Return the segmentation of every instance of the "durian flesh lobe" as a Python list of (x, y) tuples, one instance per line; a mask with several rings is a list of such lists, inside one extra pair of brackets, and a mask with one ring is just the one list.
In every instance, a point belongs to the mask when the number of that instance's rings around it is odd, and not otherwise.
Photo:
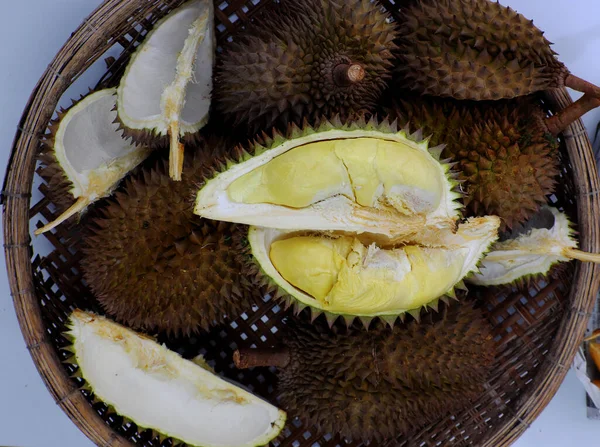
[(250, 228), (248, 237), (251, 252), (264, 280), (276, 285), (283, 295), (295, 302), (302, 308), (308, 306), (318, 313), (351, 317), (396, 317), (407, 312), (418, 312), (421, 307), (429, 305), (433, 307), (439, 298), (445, 295), (452, 296), (454, 288), (470, 273), (476, 270), (478, 262), (496, 239), (500, 221), (495, 215), (482, 218), (474, 218), (459, 226), (456, 232), (448, 229), (440, 230), (437, 238), (430, 232), (422, 244), (417, 243), (388, 247), (380, 247), (363, 236), (307, 234), (255, 227)]
[(286, 422), (286, 414), (263, 400), (219, 377), (198, 359), (193, 362), (186, 360), (150, 338), (126, 328), (103, 317), (76, 309), (70, 317), (70, 329), (67, 335), (74, 343), (69, 349), (73, 354), (71, 362), (79, 366), (79, 374), (86, 382), (85, 388), (93, 392), (96, 398), (113, 408), (116, 413), (135, 423), (141, 429), (152, 429), (160, 434), (191, 446), (213, 447), (253, 447), (266, 444), (278, 435)]
[(195, 213), (207, 218), (289, 230), (342, 231), (357, 233), (372, 233), (394, 238), (416, 233), (426, 225), (450, 225), (459, 217), (457, 198), (461, 196), (452, 189), (457, 185), (450, 172), (450, 166), (439, 159), (440, 148), (429, 149), (426, 141), (417, 141), (404, 131), (398, 132), (388, 124), (379, 125), (373, 122), (345, 126), (327, 123), (316, 129), (295, 130), (290, 140), (277, 135), (268, 149), (261, 146), (254, 147), (252, 155), (245, 152), (237, 162), (230, 162), (226, 170), (207, 182), (197, 194)]

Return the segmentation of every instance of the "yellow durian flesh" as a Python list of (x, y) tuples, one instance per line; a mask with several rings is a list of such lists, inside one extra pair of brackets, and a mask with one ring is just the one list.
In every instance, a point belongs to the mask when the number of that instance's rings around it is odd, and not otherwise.
[(363, 207), (386, 209), (406, 215), (422, 214), (433, 211), (438, 207), (444, 194), (444, 186), (438, 176), (431, 174), (434, 160), (402, 142), (371, 138), (357, 138), (314, 142), (293, 149), (234, 180), (227, 190), (230, 199), (235, 202), (249, 204), (266, 203), (294, 208), (304, 208), (331, 197), (342, 195)]

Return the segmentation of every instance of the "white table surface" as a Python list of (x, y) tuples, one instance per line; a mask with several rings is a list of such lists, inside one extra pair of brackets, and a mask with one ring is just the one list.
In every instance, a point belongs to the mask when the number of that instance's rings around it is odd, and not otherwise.
[[(17, 123), (29, 96), (41, 74), (73, 30), (99, 4), (100, 0), (23, 0), (10, 2), (5, 1), (0, 19), (0, 136), (0, 174), (4, 174)], [(26, 349), (16, 318), (5, 273), (5, 259), (1, 256), (0, 270), (0, 445), (31, 447), (85, 447), (93, 445), (57, 406), (43, 384)], [(596, 0), (502, 0), (501, 3), (509, 5), (535, 21), (536, 25), (543, 29), (562, 60), (577, 75), (600, 85), (600, 2)], [(600, 421), (587, 421), (583, 388), (570, 372), (555, 398), (531, 427), (516, 443), (517, 447), (584, 445), (598, 445), (600, 437)], [(589, 132), (593, 133), (600, 118), (600, 109), (587, 114), (584, 120)]]

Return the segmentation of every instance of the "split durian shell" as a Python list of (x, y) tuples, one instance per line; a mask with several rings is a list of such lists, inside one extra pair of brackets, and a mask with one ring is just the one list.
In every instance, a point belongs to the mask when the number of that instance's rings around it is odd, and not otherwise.
[(216, 158), (222, 156), (227, 142), (208, 140), (199, 145), (198, 150), (186, 157), (182, 179), (179, 183), (169, 179), (168, 163), (162, 159), (128, 179), (123, 189), (98, 212), (98, 216), (88, 222), (84, 234), (81, 265), (85, 280), (106, 312), (118, 320), (136, 329), (164, 332), (175, 335), (187, 335), (236, 317), (262, 299), (262, 291), (249, 278), (240, 274), (243, 264), (239, 257), (242, 240), (248, 230), (243, 226), (199, 218), (193, 214), (194, 198), (198, 183), (202, 182)]
[(240, 147), (217, 175), (205, 183), (198, 192), (194, 212), (205, 218), (287, 230), (342, 231), (356, 233), (369, 233), (391, 238), (398, 238), (420, 232), (424, 226), (453, 226), (460, 213), (459, 193), (455, 189), (457, 183), (448, 163), (439, 158), (443, 147), (429, 148), (427, 140), (422, 140), (420, 133), (411, 134), (406, 130), (398, 131), (394, 123), (361, 120), (343, 125), (338, 118), (313, 128), (308, 126), (301, 130), (293, 125), (287, 136), (275, 133), (273, 138), (253, 145), (246, 149)]
[(162, 437), (171, 437), (174, 442), (199, 447), (253, 447), (266, 444), (278, 435), (285, 425), (286, 413), (232, 383), (221, 378), (206, 367), (185, 359), (146, 336), (132, 331), (101, 316), (75, 309), (71, 315), (67, 336), (73, 343), (68, 349), (73, 355), (68, 362), (78, 366), (77, 376), (85, 381), (84, 388), (93, 393), (96, 399), (108, 405), (110, 410), (136, 424), (139, 431), (151, 429)]
[(87, 95), (76, 102), (67, 110), (62, 110), (56, 120), (51, 124), (50, 133), (46, 138), (41, 158), (43, 165), (41, 172), (42, 177), (47, 180), (50, 191), (49, 196), (57, 205), (61, 213), (59, 217), (36, 231), (36, 236), (54, 228), (71, 217), (83, 212), (90, 204), (101, 198), (109, 196), (123, 178), (149, 155), (150, 150), (142, 146), (136, 147), (129, 140), (122, 138), (122, 133), (114, 122), (116, 115), (114, 110), (116, 99), (116, 89), (104, 89)]
[(414, 322), (390, 329), (380, 324), (366, 332), (356, 325), (346, 329), (337, 325), (331, 330), (319, 322), (309, 324), (290, 318), (281, 333), (281, 347), (276, 351), (263, 348), (240, 350), (233, 356), (238, 366), (250, 359), (260, 359), (261, 363), (248, 366), (278, 366), (278, 380), (276, 391), (280, 398), (280, 405), (292, 416), (322, 433), (340, 433), (342, 437), (356, 441), (371, 442), (375, 445), (394, 445), (394, 439), (402, 434), (409, 436), (415, 430), (471, 405), (484, 391), (485, 384), (491, 374), (495, 356), (495, 346), (492, 327), (483, 312), (473, 308), (471, 303), (454, 305), (439, 314), (430, 314), (419, 323)]
[(544, 225), (536, 225), (516, 236), (496, 243), (481, 262), (480, 270), (467, 280), (475, 285), (488, 286), (495, 286), (516, 283), (533, 277), (546, 276), (558, 264), (576, 259), (582, 261), (600, 263), (600, 254), (594, 254), (583, 252), (577, 249), (578, 245), (572, 226), (566, 214), (553, 207), (544, 206), (536, 216), (536, 221), (546, 221)]
[(457, 228), (429, 231), (396, 245), (385, 247), (355, 235), (345, 234), (293, 232), (250, 226), (248, 237), (249, 249), (253, 259), (249, 264), (248, 273), (258, 278), (274, 295), (283, 299), (298, 312), (309, 307), (313, 318), (323, 313), (331, 324), (340, 316), (350, 323), (358, 316), (367, 328), (372, 318), (381, 318), (392, 326), (397, 318), (409, 313), (418, 319), (423, 308), (437, 308), (440, 299), (455, 297), (455, 288), (464, 288), (462, 280), (477, 269), (479, 261), (497, 239), (500, 222), (494, 215), (482, 218), (471, 218)]
[(180, 181), (183, 167), (184, 145), (180, 140), (195, 142), (198, 133), (208, 120), (211, 101), (213, 67), (216, 42), (214, 31), (214, 13), (212, 0), (193, 0), (176, 9), (160, 21), (139, 46), (128, 65), (118, 88), (118, 120), (125, 134), (144, 145), (160, 146), (170, 143), (170, 177)]

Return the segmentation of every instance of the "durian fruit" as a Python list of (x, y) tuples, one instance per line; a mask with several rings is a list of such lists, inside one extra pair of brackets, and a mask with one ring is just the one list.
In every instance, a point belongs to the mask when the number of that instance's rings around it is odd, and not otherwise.
[(170, 437), (175, 442), (197, 447), (252, 447), (266, 444), (278, 435), (285, 425), (286, 413), (265, 401), (230, 382), (221, 378), (208, 368), (187, 360), (146, 336), (132, 331), (101, 316), (76, 309), (71, 315), (67, 335), (73, 344), (67, 349), (74, 354), (68, 362), (78, 365), (77, 376), (85, 380), (84, 388), (94, 393), (94, 397), (108, 405), (109, 409), (137, 425), (139, 431), (151, 429), (162, 437)]
[(480, 310), (473, 309), (470, 303), (446, 309), (443, 319), (438, 316), (392, 329), (381, 325), (367, 332), (355, 326), (346, 330), (336, 325), (332, 331), (320, 324), (306, 324), (289, 319), (281, 338), (283, 345), (272, 349), (245, 349), (234, 352), (234, 363), (240, 368), (263, 366), (278, 366), (278, 382), (276, 387), (281, 405), (291, 417), (297, 417), (308, 426), (313, 426), (323, 433), (338, 433), (353, 440), (374, 441), (379, 445), (467, 407), (482, 394), (495, 357), (495, 345), (490, 324)]
[(496, 239), (500, 221), (495, 215), (482, 218), (472, 218), (455, 229), (429, 231), (415, 237), (415, 242), (408, 240), (384, 246), (360, 235), (311, 233), (251, 227), (248, 234), (249, 250), (253, 258), (247, 270), (251, 276), (257, 276), (275, 296), (282, 297), (298, 311), (309, 307), (314, 318), (323, 312), (331, 325), (340, 316), (350, 323), (358, 316), (367, 328), (372, 318), (379, 317), (392, 326), (399, 316), (403, 317), (407, 312), (418, 319), (423, 307), (437, 309), (440, 298), (455, 297), (454, 288), (462, 287), (462, 280), (477, 269), (478, 263)]
[(200, 218), (193, 214), (194, 193), (215, 158), (222, 154), (222, 142), (206, 141), (194, 154), (187, 157), (181, 183), (169, 179), (167, 163), (162, 159), (151, 169), (146, 169), (127, 181), (123, 190), (102, 210), (103, 214), (90, 222), (86, 232), (81, 263), (85, 280), (107, 313), (131, 327), (151, 331), (162, 331), (175, 335), (192, 333), (223, 321), (225, 317), (233, 319), (261, 298), (261, 292), (246, 276), (239, 274), (244, 261), (239, 258), (241, 239), (248, 230), (237, 225)]
[(491, 100), (515, 97), (553, 88), (569, 87), (600, 98), (600, 88), (572, 75), (562, 62), (558, 60), (548, 41), (533, 23), (510, 8), (489, 0), (421, 0), (401, 9), (397, 18), (399, 25), (399, 62), (397, 66), (400, 84), (421, 93), (460, 99)]
[(195, 213), (206, 218), (287, 230), (342, 231), (356, 233), (369, 233), (392, 238), (399, 238), (423, 231), (424, 226), (436, 227), (453, 226), (459, 215), (459, 193), (453, 190), (457, 186), (449, 165), (439, 158), (442, 147), (430, 148), (426, 140), (421, 140), (419, 132), (411, 135), (405, 130), (398, 132), (395, 124), (359, 121), (343, 124), (337, 119), (323, 123), (314, 129), (309, 127), (301, 130), (293, 126), (286, 137), (277, 133), (262, 144), (257, 143), (247, 149), (240, 148), (219, 174), (204, 184), (197, 194)]
[(57, 119), (51, 123), (50, 132), (45, 138), (41, 160), (42, 164), (41, 175), (48, 183), (50, 199), (56, 203), (61, 213), (59, 217), (36, 231), (36, 235), (49, 231), (68, 219), (82, 212), (92, 203), (101, 198), (109, 196), (121, 180), (125, 176), (151, 153), (146, 147), (137, 147), (122, 137), (117, 125), (113, 123), (115, 116), (116, 89), (105, 89), (89, 94), (76, 102), (67, 110), (61, 110)]
[(554, 192), (559, 169), (558, 152), (558, 142), (547, 130), (545, 116), (540, 106), (528, 98), (517, 101), (487, 102), (475, 103), (467, 101), (442, 100), (426, 97), (416, 99), (398, 100), (390, 112), (392, 118), (398, 119), (400, 124), (421, 128), (425, 135), (431, 135), (430, 144), (447, 144), (441, 155), (457, 163), (456, 167), (465, 192), (464, 200), (468, 215), (498, 215), (503, 221), (503, 226), (510, 228), (523, 222), (538, 210), (547, 200), (546, 196)]
[(391, 75), (396, 26), (378, 3), (367, 0), (332, 1), (328, 0), (285, 0), (265, 11), (258, 21), (239, 34), (224, 52), (217, 69), (215, 89), (215, 98), (217, 109), (238, 125), (246, 125), (252, 132), (277, 126), (285, 128), (291, 121), (300, 125), (305, 118), (311, 121), (322, 116), (348, 115), (374, 108)]
[(183, 164), (184, 146), (179, 140), (195, 142), (199, 131), (207, 123), (211, 101), (213, 67), (216, 42), (214, 31), (214, 13), (212, 0), (193, 0), (174, 10), (159, 22), (139, 46), (128, 65), (119, 85), (117, 106), (119, 122), (126, 135), (145, 145), (160, 146), (170, 143), (170, 177), (180, 181)]
[(470, 277), (468, 281), (476, 285), (491, 286), (510, 284), (530, 277), (543, 276), (547, 275), (556, 264), (573, 260), (588, 262), (600, 263), (600, 254), (587, 253), (577, 249), (578, 244), (567, 216), (555, 208), (547, 206), (542, 208), (533, 221), (531, 226), (527, 225), (518, 232), (510, 237), (496, 243), (482, 261), (479, 272)]

